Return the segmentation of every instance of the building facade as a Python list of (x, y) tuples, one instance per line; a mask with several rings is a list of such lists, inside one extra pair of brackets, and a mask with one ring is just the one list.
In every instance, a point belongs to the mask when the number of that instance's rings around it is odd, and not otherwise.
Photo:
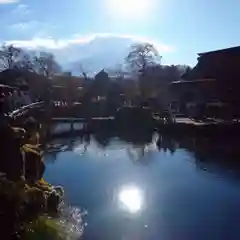
[(173, 82), (172, 89), (177, 100), (184, 109), (188, 103), (193, 102), (196, 104), (211, 104), (214, 102), (222, 103), (222, 105), (228, 106), (228, 111), (233, 117), (238, 116), (240, 112), (238, 109), (240, 105), (240, 96), (239, 92), (240, 82), (240, 47), (234, 47), (230, 48), (207, 52), (198, 54), (198, 63), (193, 69), (182, 76), (182, 81)]

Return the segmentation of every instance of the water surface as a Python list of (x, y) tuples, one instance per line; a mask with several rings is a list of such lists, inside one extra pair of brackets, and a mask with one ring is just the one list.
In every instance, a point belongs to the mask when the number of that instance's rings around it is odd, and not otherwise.
[(49, 143), (54, 148), (45, 153), (46, 167), (45, 176), (46, 180), (55, 185), (62, 185), (65, 189), (66, 201), (73, 206), (86, 210), (88, 214), (84, 220), (86, 225), (82, 239), (112, 239), (116, 240), (167, 239), (240, 239), (240, 189), (239, 172), (240, 166), (238, 156), (233, 150), (233, 144), (226, 144), (222, 142), (210, 142), (206, 139), (178, 138), (156, 134), (127, 133), (129, 136), (109, 134), (105, 132), (96, 135), (71, 138), (56, 139)]

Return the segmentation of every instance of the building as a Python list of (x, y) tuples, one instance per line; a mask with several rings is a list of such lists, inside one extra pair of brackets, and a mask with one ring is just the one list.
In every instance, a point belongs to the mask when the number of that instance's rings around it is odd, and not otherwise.
[(80, 98), (83, 91), (83, 89), (86, 83), (84, 78), (80, 77), (77, 77), (69, 75), (54, 75), (51, 80), (52, 87), (53, 89), (51, 98), (54, 100), (59, 101), (64, 101), (69, 102), (78, 101)]
[(201, 53), (198, 54), (198, 62), (196, 66), (190, 71), (182, 75), (182, 81), (174, 82), (171, 87), (178, 102), (182, 109), (184, 109), (188, 103), (193, 102), (197, 104), (208, 104), (214, 102), (219, 102), (225, 105), (229, 105), (229, 111), (234, 115), (239, 115), (240, 97), (239, 90), (240, 84), (239, 80), (240, 76), (240, 47), (234, 47), (230, 48), (207, 52)]

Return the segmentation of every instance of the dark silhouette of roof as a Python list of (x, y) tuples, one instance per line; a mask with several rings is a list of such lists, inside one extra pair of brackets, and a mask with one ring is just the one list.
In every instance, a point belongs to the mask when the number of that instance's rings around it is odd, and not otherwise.
[(207, 68), (197, 65), (190, 71), (185, 73), (180, 77), (186, 81), (189, 81), (194, 80), (194, 81), (202, 79), (211, 79), (215, 78), (216, 74), (215, 71), (212, 70), (211, 67)]
[(104, 71), (106, 70), (102, 69), (99, 73), (96, 74), (95, 79), (106, 78), (108, 78), (108, 73)]
[(239, 69), (240, 65), (239, 66), (240, 60), (240, 46), (235, 46), (237, 47), (234, 47), (201, 53), (199, 53), (198, 62), (196, 66), (190, 71), (182, 75), (183, 80), (189, 80), (208, 79), (212, 78), (217, 79), (230, 78), (231, 75), (233, 79), (237, 77), (234, 77), (239, 75), (239, 71), (236, 69)]
[(240, 54), (240, 46), (234, 46), (236, 47), (231, 47), (223, 49), (216, 50), (200, 53), (197, 54), (200, 56), (200, 57), (205, 55), (214, 54), (223, 53), (223, 54), (227, 53), (231, 54), (232, 53), (236, 54), (236, 53)]

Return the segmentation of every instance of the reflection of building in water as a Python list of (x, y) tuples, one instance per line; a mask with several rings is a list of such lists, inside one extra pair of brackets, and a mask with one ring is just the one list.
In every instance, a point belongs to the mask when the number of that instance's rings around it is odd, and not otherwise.
[(83, 137), (84, 145), (84, 152), (82, 153), (85, 153), (86, 152), (89, 145), (90, 145), (90, 141), (91, 139), (89, 134), (85, 134)]
[(217, 174), (222, 174), (226, 175), (230, 177), (240, 177), (240, 150), (238, 146), (238, 139), (226, 139), (219, 137), (220, 136), (211, 139), (198, 137), (198, 138), (183, 136), (176, 136), (162, 135), (158, 144), (160, 151), (161, 149), (161, 145), (164, 141), (164, 147), (169, 146), (175, 145), (175, 149), (184, 149), (190, 153), (192, 153), (193, 158), (198, 169), (212, 173)]
[(170, 137), (172, 136), (167, 136), (159, 135), (159, 137), (156, 144), (157, 144), (157, 146), (160, 152), (162, 149), (165, 153), (168, 149), (171, 153), (172, 154), (176, 151), (177, 145), (176, 140), (175, 142), (173, 138)]
[[(186, 136), (182, 134), (168, 134), (156, 135), (152, 137), (152, 142), (142, 142), (144, 143), (126, 141), (126, 136), (122, 137), (123, 133), (119, 135), (116, 133), (104, 133), (104, 131), (95, 135), (83, 135), (77, 138), (70, 138), (72, 137), (58, 139), (51, 142), (45, 150), (46, 154), (46, 159), (52, 161), (56, 161), (58, 152), (65, 151), (76, 151), (82, 155), (86, 153), (87, 149), (97, 156), (97, 153), (102, 151), (103, 146), (107, 150), (120, 143), (121, 147), (121, 151), (127, 151), (123, 155), (119, 153), (122, 157), (127, 157), (131, 162), (142, 164), (149, 164), (153, 161), (158, 160), (157, 151), (171, 152), (173, 155), (177, 149), (183, 149), (191, 155), (198, 169), (218, 174), (224, 174), (239, 177), (240, 175), (240, 150), (238, 144), (239, 143), (238, 139), (225, 139), (222, 137), (208, 138), (202, 137)], [(116, 154), (119, 149), (117, 147)]]
[(94, 134), (94, 138), (95, 140), (99, 145), (100, 146), (103, 148), (107, 147), (109, 144), (111, 138), (112, 137), (103, 132), (99, 132), (99, 133)]

